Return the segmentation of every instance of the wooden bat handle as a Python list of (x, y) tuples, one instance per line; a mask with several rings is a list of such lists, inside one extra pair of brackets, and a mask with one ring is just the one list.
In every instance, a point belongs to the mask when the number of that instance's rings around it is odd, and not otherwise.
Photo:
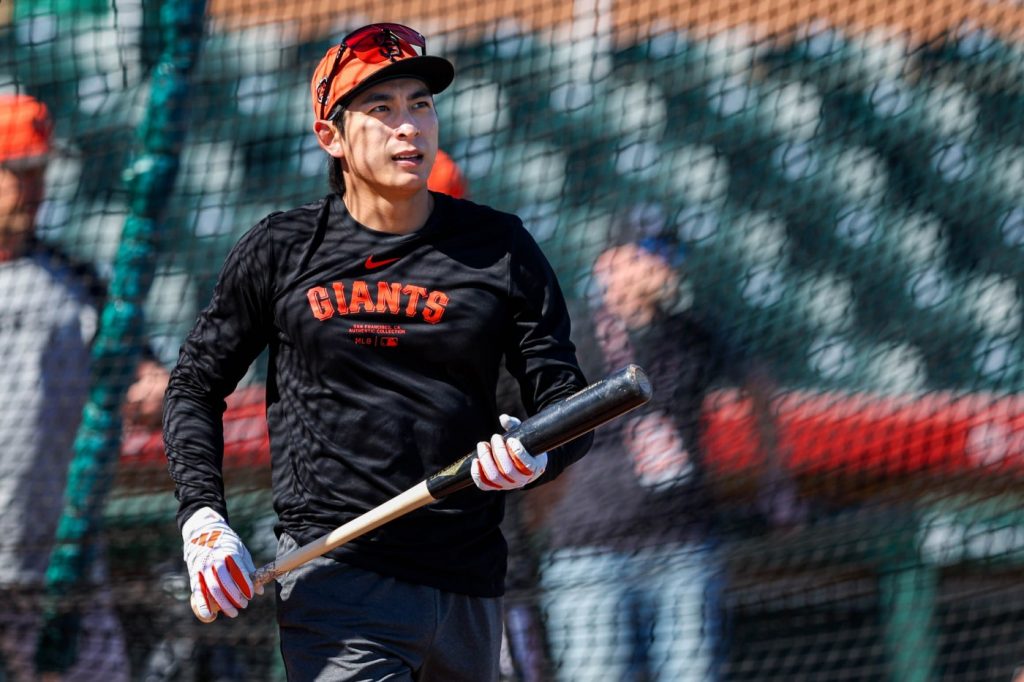
[[(254, 584), (267, 585), (281, 575), (298, 567), (313, 559), (390, 521), (411, 512), (436, 500), (427, 489), (426, 481), (422, 481), (409, 489), (313, 541), (297, 548), (258, 568), (250, 577)], [(200, 612), (194, 598), (191, 602), (192, 609), (197, 618), (204, 622), (212, 622), (216, 617), (217, 610), (215, 604), (211, 619), (200, 617)]]
[[(629, 366), (587, 387), (563, 401), (542, 410), (505, 434), (506, 438), (515, 436), (520, 439), (526, 449), (532, 453), (544, 452), (564, 444), (647, 402), (653, 391), (646, 375), (638, 365)], [(250, 576), (255, 584), (266, 585), (285, 573), (392, 520), (471, 485), (471, 466), (476, 452), (472, 452), (400, 494), (319, 538), (298, 548), (259, 568)], [(216, 619), (216, 609), (209, 619), (202, 618), (194, 599), (191, 605), (196, 617), (205, 623)]]

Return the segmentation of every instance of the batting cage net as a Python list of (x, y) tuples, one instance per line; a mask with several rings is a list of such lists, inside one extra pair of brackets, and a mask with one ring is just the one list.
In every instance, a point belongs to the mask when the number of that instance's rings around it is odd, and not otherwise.
[[(35, 670), (61, 673), (69, 680), (283, 680), (271, 588), (238, 617), (201, 625), (191, 614), (174, 498), (159, 427), (162, 391), (183, 339), (208, 301), (229, 248), (267, 214), (311, 202), (328, 193), (327, 158), (311, 130), (310, 79), (317, 61), (350, 30), (375, 20), (407, 23), (427, 36), (427, 50), (455, 63), (457, 78), (437, 99), (441, 149), (454, 161), (442, 190), (519, 215), (554, 267), (569, 305), (579, 357), (591, 381), (632, 361), (645, 367), (656, 391), (650, 404), (600, 431), (589, 455), (554, 483), (508, 497), (505, 531), (511, 548), (501, 674), (508, 680), (1009, 681), (1024, 658), (1024, 343), (1024, 6), (1008, 1), (659, 0), (314, 2), (295, 0), (0, 0), (0, 392), (0, 641), (5, 679), (35, 679)], [(276, 552), (264, 402), (266, 357), (258, 361), (226, 403), (224, 465), (230, 521), (261, 566)], [(518, 391), (508, 388), (501, 399), (516, 414)]]

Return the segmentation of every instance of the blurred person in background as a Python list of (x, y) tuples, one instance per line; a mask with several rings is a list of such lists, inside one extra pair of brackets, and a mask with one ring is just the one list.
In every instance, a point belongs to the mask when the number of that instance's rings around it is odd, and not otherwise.
[[(589, 467), (570, 472), (552, 487), (534, 491), (549, 498), (536, 502), (553, 521), (548, 529), (550, 553), (541, 568), (551, 653), (559, 680), (659, 680), (677, 682), (701, 682), (718, 679), (723, 642), (722, 569), (715, 550), (719, 529), (700, 444), (702, 402), (715, 384), (742, 385), (749, 393), (759, 428), (772, 423), (766, 374), (735, 351), (716, 321), (685, 308), (680, 298), (682, 248), (666, 239), (639, 235), (628, 227), (624, 237), (599, 254), (591, 271), (599, 293), (593, 302), (593, 323), (602, 361), (610, 371), (634, 361), (647, 371), (655, 392), (650, 403), (597, 433)], [(770, 447), (774, 435), (769, 425), (760, 435)]]
[[(54, 244), (44, 243), (36, 237), (36, 216), (44, 197), (46, 164), (53, 152), (52, 121), (45, 104), (27, 95), (1, 94), (0, 99), (0, 292), (0, 381), (8, 406), (0, 417), (0, 673), (12, 680), (37, 680), (34, 660), (41, 624), (41, 602), (46, 571), (63, 505), (63, 492), (74, 440), (89, 387), (90, 344), (95, 334), (106, 287), (88, 265), (75, 261)], [(77, 662), (60, 678), (66, 681), (102, 679), (107, 682), (129, 679), (124, 638), (106, 583), (105, 561), (94, 562), (89, 595), (77, 641)], [(126, 425), (158, 423), (167, 371), (149, 358), (138, 365), (136, 378), (124, 405)]]
[(447, 153), (440, 149), (437, 152), (434, 165), (428, 177), (427, 185), (430, 191), (440, 192), (458, 199), (467, 198), (467, 184), (459, 167)]

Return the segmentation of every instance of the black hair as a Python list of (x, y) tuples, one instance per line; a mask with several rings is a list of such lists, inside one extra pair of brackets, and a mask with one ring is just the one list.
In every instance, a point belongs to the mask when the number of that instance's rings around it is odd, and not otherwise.
[[(344, 195), (345, 191), (345, 184), (341, 164), (341, 160), (328, 154), (328, 183), (331, 191), (339, 195)], [(327, 118), (338, 127), (339, 133), (343, 133), (343, 116), (345, 109), (343, 105), (337, 105)]]

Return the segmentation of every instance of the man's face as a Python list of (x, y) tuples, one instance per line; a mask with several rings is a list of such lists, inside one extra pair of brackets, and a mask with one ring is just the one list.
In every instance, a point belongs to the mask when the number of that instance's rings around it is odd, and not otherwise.
[(14, 170), (0, 166), (0, 251), (17, 252), (24, 242), (33, 232), (36, 215), (43, 198), (44, 171), (42, 167)]
[(677, 278), (671, 266), (662, 258), (632, 244), (609, 248), (595, 262), (594, 273), (604, 289), (604, 304), (609, 311), (626, 322), (627, 326), (633, 328), (645, 325), (652, 319), (658, 306), (665, 301), (677, 285)]
[(422, 81), (412, 78), (400, 78), (379, 83), (357, 96), (346, 108), (341, 143), (343, 167), (349, 172), (355, 188), (364, 183), (381, 195), (390, 196), (415, 193), (425, 188), (438, 149), (438, 122), (431, 93)]

